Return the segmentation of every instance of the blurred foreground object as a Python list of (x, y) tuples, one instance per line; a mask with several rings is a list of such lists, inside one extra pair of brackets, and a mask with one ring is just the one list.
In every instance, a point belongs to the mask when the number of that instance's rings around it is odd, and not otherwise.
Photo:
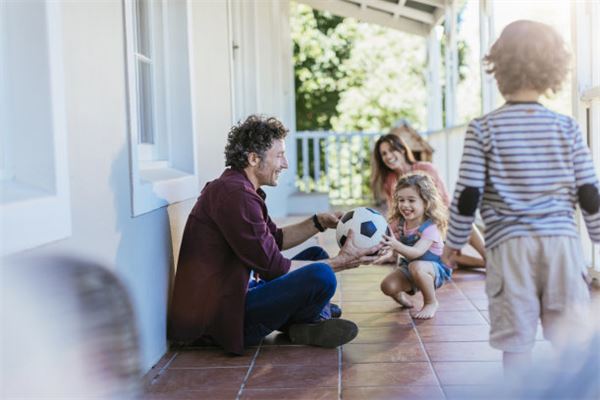
[(564, 318), (563, 325), (564, 331), (562, 342), (556, 349), (553, 357), (547, 357), (535, 363), (533, 367), (526, 371), (522, 371), (521, 375), (512, 385), (513, 389), (509, 398), (525, 400), (542, 400), (549, 399), (574, 400), (593, 400), (600, 399), (600, 322), (598, 318), (598, 310), (600, 310), (600, 295), (596, 293), (593, 300), (586, 327), (578, 332), (574, 332), (568, 328), (568, 318)]
[(132, 307), (126, 289), (112, 272), (97, 264), (68, 257), (54, 257), (4, 260), (0, 277), (0, 323), (2, 327), (0, 343), (0, 398), (99, 398), (122, 399), (135, 398), (139, 393), (141, 374), (137, 331)]

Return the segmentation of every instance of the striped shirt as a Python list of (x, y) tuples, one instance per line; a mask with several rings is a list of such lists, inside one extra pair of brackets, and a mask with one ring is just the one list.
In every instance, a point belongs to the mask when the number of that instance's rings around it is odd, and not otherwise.
[[(471, 122), (466, 133), (458, 180), (450, 209), (450, 220), (446, 245), (455, 249), (461, 249), (468, 239), (475, 215), (461, 215), (458, 210), (459, 197), (465, 188), (473, 187), (479, 190), (480, 196), (477, 204), (486, 227), (485, 232), (486, 247), (491, 248), (510, 238), (525, 236), (578, 236), (574, 213), (578, 202), (577, 189), (586, 184), (599, 186), (589, 150), (583, 141), (578, 125), (572, 118), (552, 112), (540, 104), (532, 103), (508, 103), (496, 110)], [(590, 238), (595, 242), (600, 242), (600, 212), (590, 214), (582, 211)]]

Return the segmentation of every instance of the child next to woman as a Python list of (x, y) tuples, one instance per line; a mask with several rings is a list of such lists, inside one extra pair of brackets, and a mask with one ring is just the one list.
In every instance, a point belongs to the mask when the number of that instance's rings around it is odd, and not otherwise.
[(396, 260), (398, 255), (402, 256), (398, 266), (381, 282), (381, 290), (400, 304), (408, 308), (415, 306), (409, 296), (420, 290), (423, 295), (423, 308), (410, 314), (416, 319), (428, 319), (434, 316), (438, 307), (438, 302), (434, 291), (450, 278), (451, 270), (440, 261), (444, 246), (443, 235), (447, 227), (447, 211), (430, 177), (425, 174), (408, 174), (400, 178), (395, 188), (392, 208), (389, 215), (390, 226), (392, 234), (383, 236), (382, 242), (384, 246), (382, 254), (374, 263), (379, 264)]

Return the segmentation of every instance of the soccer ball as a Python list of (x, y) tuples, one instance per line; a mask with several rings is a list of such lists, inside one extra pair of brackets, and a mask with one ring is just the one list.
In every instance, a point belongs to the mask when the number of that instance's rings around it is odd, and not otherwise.
[(360, 248), (368, 248), (378, 244), (381, 240), (384, 233), (389, 235), (389, 230), (387, 222), (383, 216), (378, 211), (365, 207), (359, 207), (345, 213), (337, 224), (336, 233), (337, 244), (342, 248), (347, 238), (348, 231), (352, 229), (354, 233), (354, 244)]

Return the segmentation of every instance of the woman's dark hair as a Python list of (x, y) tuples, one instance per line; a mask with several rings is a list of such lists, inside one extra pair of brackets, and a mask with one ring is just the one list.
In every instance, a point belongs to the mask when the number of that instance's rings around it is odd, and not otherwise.
[(377, 140), (373, 150), (371, 168), (371, 187), (376, 200), (381, 200), (383, 197), (382, 193), (385, 179), (386, 177), (391, 171), (385, 164), (380, 153), (380, 148), (383, 143), (387, 143), (392, 149), (401, 152), (405, 157), (406, 162), (412, 165), (417, 161), (407, 143), (402, 138), (395, 134), (390, 133), (382, 136)]
[(288, 133), (288, 129), (276, 118), (259, 115), (250, 115), (245, 121), (232, 127), (228, 135), (228, 140), (225, 149), (226, 166), (230, 166), (234, 169), (242, 170), (248, 166), (248, 154), (254, 152), (262, 159), (265, 153), (272, 145), (274, 140), (279, 139), (284, 139)]

